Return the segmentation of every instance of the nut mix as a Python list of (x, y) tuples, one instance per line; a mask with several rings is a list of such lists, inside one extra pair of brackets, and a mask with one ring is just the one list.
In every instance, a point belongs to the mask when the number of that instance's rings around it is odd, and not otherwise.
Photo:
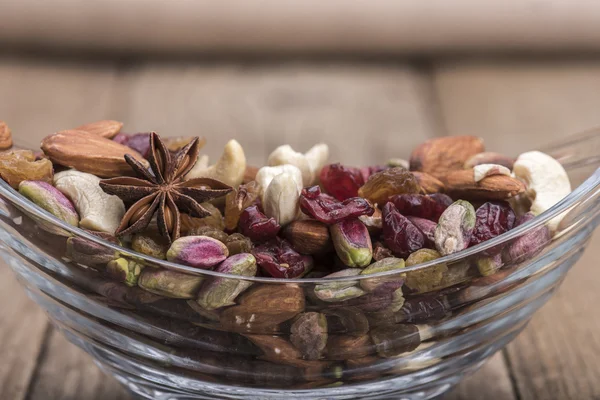
[[(428, 328), (484, 296), (495, 296), (509, 289), (496, 289), (496, 283), (535, 255), (553, 238), (560, 216), (509, 242), (489, 248), (475, 256), (447, 262), (438, 259), (484, 243), (527, 222), (562, 200), (571, 190), (568, 176), (556, 159), (535, 150), (513, 158), (485, 151), (482, 139), (470, 136), (447, 137), (430, 140), (413, 150), (409, 162), (397, 158), (381, 166), (358, 167), (328, 162), (329, 150), (326, 144), (317, 144), (303, 154), (284, 144), (273, 151), (263, 167), (248, 166), (242, 146), (235, 139), (228, 142), (216, 164), (209, 165), (207, 156), (198, 157), (206, 140), (187, 136), (163, 140), (154, 132), (130, 134), (121, 132), (122, 122), (105, 120), (50, 134), (42, 142), (43, 157), (37, 159), (30, 150), (13, 149), (10, 128), (0, 120), (0, 177), (25, 198), (68, 225), (128, 250), (120, 251), (62, 229), (53, 229), (49, 222), (32, 216), (32, 223), (41, 228), (40, 234), (56, 235), (62, 239), (63, 258), (78, 276), (88, 276), (85, 288), (106, 298), (107, 303), (162, 322), (162, 329), (176, 334), (177, 324), (189, 324), (190, 329), (202, 329), (212, 351), (227, 338), (229, 345), (243, 347), (249, 358), (223, 361), (207, 352), (203, 362), (233, 371), (244, 383), (265, 384), (271, 376), (283, 374), (301, 388), (362, 379), (351, 371), (358, 365), (369, 365), (417, 351), (431, 339)], [(303, 284), (284, 281), (306, 277), (320, 282)], [(278, 282), (256, 283), (252, 277), (278, 278)], [(168, 262), (186, 266), (178, 270)], [(426, 268), (412, 268), (427, 262)]]

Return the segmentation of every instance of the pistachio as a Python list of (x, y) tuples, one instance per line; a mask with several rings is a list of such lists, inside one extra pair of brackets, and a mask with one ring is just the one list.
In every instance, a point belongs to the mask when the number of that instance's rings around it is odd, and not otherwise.
[(58, 218), (73, 226), (78, 226), (79, 222), (79, 217), (71, 201), (57, 189), (48, 183), (41, 181), (22, 181), (19, 185), (19, 192), (33, 202)]
[(126, 146), (98, 135), (88, 133), (83, 131), (71, 130), (56, 133), (48, 136), (42, 140), (41, 148), (46, 156), (55, 163), (69, 167), (101, 177), (116, 177), (133, 173), (130, 167), (123, 157), (128, 154), (144, 165), (148, 165), (147, 161), (137, 152)]
[(159, 259), (166, 259), (166, 254), (169, 248), (169, 244), (160, 234), (156, 228), (152, 230), (147, 230), (141, 233), (137, 233), (133, 236), (131, 245), (133, 250)]
[(138, 281), (138, 286), (147, 291), (155, 294), (167, 297), (181, 299), (191, 299), (195, 297), (203, 281), (203, 277), (186, 274), (180, 272), (164, 269), (146, 268), (141, 271)]
[[(368, 292), (373, 292), (382, 288), (384, 284), (389, 287), (394, 286), (397, 288), (401, 287), (407, 274), (399, 273), (393, 275), (380, 278), (362, 279), (360, 283), (361, 288)], [(361, 275), (368, 275), (387, 271), (400, 270), (405, 267), (405, 262), (402, 258), (388, 257), (380, 260), (372, 264), (363, 270), (362, 270)]]
[[(68, 237), (66, 244), (66, 256), (73, 261), (87, 266), (92, 265), (105, 265), (109, 262), (119, 257), (119, 253), (103, 245), (79, 236)], [(100, 232), (89, 232), (102, 239), (118, 245), (120, 242), (112, 235)]]
[[(338, 282), (324, 283), (316, 285), (314, 291), (317, 298), (326, 302), (340, 302), (365, 295), (364, 291), (356, 286), (357, 281), (346, 281), (342, 282)], [(324, 277), (324, 279), (331, 278), (336, 278), (354, 276), (359, 276), (362, 270), (358, 268), (350, 268), (330, 274)]]
[(204, 177), (212, 178), (220, 181), (230, 186), (235, 187), (239, 186), (243, 180), (246, 168), (246, 159), (242, 146), (235, 140), (230, 140), (225, 146), (223, 153), (218, 161), (213, 166), (207, 167), (208, 162), (207, 158), (201, 158), (194, 166), (190, 172), (186, 175), (185, 179), (187, 180), (195, 178)]
[(327, 324), (327, 320), (324, 314), (313, 312), (307, 312), (299, 315), (292, 325), (291, 330), (290, 340), (295, 347), (300, 351), (305, 359), (311, 360), (315, 360), (319, 359), (327, 343), (328, 331)]
[(143, 266), (137, 262), (123, 258), (117, 258), (119, 259), (111, 260), (106, 266), (106, 271), (107, 275), (114, 279), (124, 283), (130, 286), (136, 286), (138, 282), (138, 279), (143, 269)]
[(374, 207), (374, 212), (372, 216), (366, 215), (362, 215), (357, 218), (367, 227), (370, 234), (373, 235), (381, 232), (383, 225), (382, 216), (382, 212), (378, 207)]
[[(235, 300), (237, 296), (251, 286), (252, 282), (237, 279), (219, 278), (214, 278), (209, 281), (205, 282), (198, 295), (197, 302), (200, 307), (209, 311), (219, 308), (235, 304)], [(257, 271), (256, 261), (253, 255), (246, 252), (229, 257), (216, 268), (216, 272), (224, 273), (241, 276), (255, 276)]]
[(328, 252), (332, 247), (331, 239), (327, 225), (315, 220), (299, 220), (291, 222), (283, 231), (283, 236), (290, 242), (292, 246), (298, 253), (311, 255), (316, 254), (322, 254)]
[[(441, 263), (423, 269), (409, 272), (406, 275), (406, 286), (419, 293), (429, 292), (439, 287), (445, 274), (448, 270), (447, 264)], [(406, 261), (406, 266), (412, 266), (431, 261), (441, 257), (440, 253), (434, 250), (428, 249), (420, 249), (409, 256)]]
[(263, 207), (266, 215), (275, 219), (280, 226), (286, 225), (293, 221), (297, 218), (299, 211), (299, 207), (298, 203), (300, 196), (300, 192), (297, 187), (295, 179), (292, 174), (284, 172), (274, 177), (269, 184), (264, 193), (263, 200)]
[(322, 312), (326, 315), (329, 333), (330, 332), (342, 333), (353, 336), (360, 336), (369, 332), (369, 325), (368, 320), (362, 310), (357, 307), (349, 306), (345, 306), (343, 307), (332, 307), (323, 309)]
[(300, 170), (296, 166), (287, 164), (286, 165), (272, 166), (273, 167), (266, 166), (259, 169), (256, 175), (256, 181), (259, 185), (261, 189), (261, 201), (265, 202), (264, 201), (264, 195), (267, 189), (274, 177), (280, 174), (284, 173), (288, 173), (293, 177), (298, 189), (298, 192), (301, 192), (303, 188), (302, 174)]
[(473, 205), (467, 201), (462, 200), (458, 200), (451, 205), (444, 211), (439, 220), (435, 232), (435, 244), (438, 251), (443, 255), (448, 255), (466, 249), (469, 243), (475, 223), (475, 211)]
[(482, 276), (488, 276), (492, 275), (498, 271), (502, 267), (503, 263), (502, 262), (502, 258), (501, 254), (497, 254), (494, 256), (483, 256), (477, 259), (476, 262), (477, 268)]
[(250, 253), (253, 248), (252, 241), (247, 237), (239, 233), (234, 233), (229, 235), (225, 242), (227, 248), (230, 256), (242, 253)]
[(375, 328), (371, 330), (370, 335), (378, 354), (382, 357), (388, 358), (397, 356), (415, 349), (421, 344), (421, 338), (419, 333), (419, 329), (416, 325), (408, 324), (396, 324), (388, 326)]
[(369, 233), (365, 225), (357, 219), (347, 219), (330, 226), (330, 231), (334, 246), (337, 254), (344, 264), (350, 267), (364, 267), (370, 264), (372, 257), (372, 246)]
[(167, 252), (167, 260), (202, 269), (210, 269), (226, 259), (228, 255), (228, 249), (223, 243), (215, 239), (205, 236), (186, 236), (175, 240)]
[(116, 231), (125, 212), (125, 207), (123, 202), (119, 197), (107, 194), (99, 186), (100, 178), (94, 175), (88, 173), (72, 170), (55, 173), (54, 180), (54, 186), (72, 201), (79, 215), (80, 219), (79, 223), (80, 227), (112, 234)]

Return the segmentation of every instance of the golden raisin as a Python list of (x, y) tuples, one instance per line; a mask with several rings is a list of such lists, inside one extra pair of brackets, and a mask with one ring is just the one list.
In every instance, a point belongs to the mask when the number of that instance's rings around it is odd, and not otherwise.
[(386, 203), (391, 196), (399, 194), (410, 193), (420, 193), (421, 189), (416, 179), (412, 173), (401, 167), (395, 167), (373, 174), (359, 190), (359, 196), (367, 199), (382, 206)]
[(35, 156), (32, 151), (24, 150), (13, 150), (0, 153), (0, 177), (8, 183), (14, 188), (18, 188), (20, 182), (26, 180), (39, 181), (43, 181), (48, 183), (52, 183), (53, 171), (53, 166), (51, 161), (47, 159), (41, 159), (35, 162)]

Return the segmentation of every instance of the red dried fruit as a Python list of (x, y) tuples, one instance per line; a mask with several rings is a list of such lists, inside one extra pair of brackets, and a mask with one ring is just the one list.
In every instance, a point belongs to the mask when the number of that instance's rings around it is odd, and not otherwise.
[[(514, 212), (507, 202), (486, 202), (477, 209), (475, 225), (470, 242), (470, 247), (491, 239), (513, 228), (515, 223), (516, 218)], [(487, 251), (487, 255), (493, 255), (498, 253), (502, 249), (494, 248)]]
[(349, 198), (358, 196), (358, 189), (364, 184), (365, 180), (361, 172), (358, 168), (344, 166), (339, 163), (335, 163), (323, 167), (320, 174), (320, 181), (326, 192), (330, 194), (338, 200), (343, 201)]
[(149, 156), (150, 146), (150, 132), (143, 133), (129, 134), (119, 132), (112, 140), (120, 144), (122, 144), (136, 151), (146, 158)]
[(245, 208), (239, 219), (239, 228), (241, 233), (255, 242), (263, 242), (273, 238), (277, 235), (280, 229), (280, 226), (274, 218), (269, 218), (258, 209), (258, 206), (255, 205)]
[(386, 245), (396, 256), (404, 258), (410, 254), (424, 247), (425, 242), (425, 238), (423, 234), (409, 219), (402, 215), (392, 203), (388, 202), (383, 209), (383, 237)]
[(272, 277), (290, 279), (302, 277), (311, 270), (314, 264), (313, 260), (311, 256), (302, 255), (296, 252), (287, 241), (277, 238), (268, 242), (253, 249), (252, 252), (262, 270)]
[(399, 194), (391, 197), (390, 201), (395, 205), (399, 212), (405, 216), (415, 216), (421, 218), (423, 218), (437, 222), (439, 218), (446, 208), (452, 203), (452, 199), (448, 196), (444, 194), (425, 195), (421, 194)]
[(375, 210), (368, 201), (362, 198), (356, 197), (347, 199), (341, 202), (328, 195), (321, 193), (319, 186), (314, 186), (302, 190), (299, 202), (302, 211), (316, 219), (326, 224), (333, 224), (349, 218), (356, 218), (362, 215), (372, 216)]
[(435, 249), (435, 231), (437, 224), (430, 220), (422, 218), (411, 216), (406, 217), (424, 234), (426, 247), (433, 249)]

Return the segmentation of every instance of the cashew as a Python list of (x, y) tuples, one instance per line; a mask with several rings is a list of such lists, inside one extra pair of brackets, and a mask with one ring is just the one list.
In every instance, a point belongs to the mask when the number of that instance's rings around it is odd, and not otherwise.
[(267, 162), (271, 166), (275, 166), (288, 164), (296, 166), (301, 172), (304, 187), (313, 184), (320, 170), (326, 164), (329, 153), (327, 144), (318, 144), (314, 146), (305, 154), (294, 151), (289, 145), (282, 145), (275, 149), (270, 155)]
[(240, 144), (235, 140), (231, 140), (225, 145), (223, 153), (219, 160), (213, 165), (208, 168), (208, 159), (205, 155), (199, 160), (185, 177), (186, 180), (201, 177), (207, 177), (219, 180), (231, 186), (236, 187), (242, 183), (246, 167), (246, 158), (243, 150)]
[[(544, 153), (537, 151), (532, 151), (521, 154), (514, 163), (513, 172), (514, 176), (525, 182), (527, 186), (526, 195), (531, 202), (531, 206), (530, 211), (538, 215), (550, 208), (566, 196), (571, 192), (571, 187), (568, 175), (560, 163), (550, 156)], [(551, 220), (548, 225), (552, 231), (557, 227), (564, 215), (561, 215)]]
[(293, 178), (294, 182), (295, 182), (299, 193), (303, 189), (302, 174), (300, 170), (296, 167), (292, 165), (287, 164), (283, 165), (271, 167), (266, 166), (259, 169), (257, 173), (255, 178), (256, 182), (260, 185), (261, 189), (261, 199), (264, 204), (264, 195), (269, 185), (274, 177), (282, 173), (289, 173)]
[(265, 191), (263, 205), (265, 213), (268, 217), (273, 217), (282, 226), (286, 225), (295, 220), (298, 215), (299, 210), (298, 203), (300, 195), (300, 191), (292, 174), (285, 172), (274, 177)]
[(475, 182), (480, 182), (483, 178), (494, 175), (503, 175), (510, 176), (511, 172), (507, 167), (497, 164), (480, 164), (473, 167), (474, 174), (474, 178)]
[(100, 178), (94, 175), (74, 170), (70, 170), (57, 173), (54, 176), (54, 186), (65, 195), (71, 199), (79, 215), (80, 219), (79, 223), (80, 227), (96, 231), (106, 232), (112, 234), (116, 231), (125, 212), (125, 207), (123, 202), (119, 197), (105, 193), (99, 186)]

